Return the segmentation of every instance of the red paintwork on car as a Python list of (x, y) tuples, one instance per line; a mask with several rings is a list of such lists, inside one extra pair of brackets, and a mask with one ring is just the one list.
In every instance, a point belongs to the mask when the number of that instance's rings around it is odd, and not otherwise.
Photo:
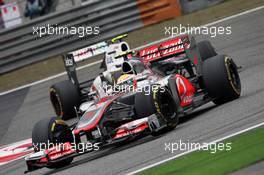
[(104, 102), (106, 103), (100, 111), (100, 112), (95, 121), (96, 122), (94, 122), (90, 124), (85, 127), (81, 128), (78, 128), (74, 130), (73, 131), (74, 134), (77, 135), (82, 131), (87, 131), (92, 129), (95, 128), (101, 119), (104, 113), (107, 108), (112, 102), (124, 94), (117, 94), (117, 95), (110, 97), (110, 96), (102, 98), (97, 104), (99, 105), (100, 104)]
[(46, 149), (46, 154), (47, 154), (50, 160), (54, 160), (62, 157), (76, 152), (74, 149), (72, 149), (71, 143), (67, 142), (66, 143), (62, 143), (64, 144), (54, 146), (54, 147), (47, 150)]
[(185, 51), (184, 46), (182, 42), (181, 38), (187, 36), (183, 36), (181, 37), (175, 38), (172, 39), (159, 44), (153, 45), (149, 47), (143, 49), (139, 51), (139, 55), (143, 60), (145, 62), (149, 62), (171, 55), (177, 54)]
[(143, 131), (148, 128), (148, 124), (149, 123), (145, 122), (141, 124), (135, 128), (131, 130), (129, 130), (125, 128), (121, 128), (117, 131), (115, 137), (114, 135), (113, 139), (116, 139), (128, 136), (129, 135), (135, 134)]
[(190, 82), (190, 81), (181, 75), (177, 74), (176, 74), (174, 78), (175, 78), (175, 82), (177, 86), (179, 95), (181, 101), (180, 103), (181, 107), (184, 107), (190, 105), (193, 101), (194, 95), (196, 91), (194, 87)]

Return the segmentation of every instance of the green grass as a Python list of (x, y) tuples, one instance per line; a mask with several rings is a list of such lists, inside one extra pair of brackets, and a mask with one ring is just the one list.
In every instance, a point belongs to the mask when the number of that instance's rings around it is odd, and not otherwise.
[(209, 151), (196, 151), (164, 164), (142, 172), (141, 175), (175, 175), (173, 174), (182, 175), (221, 175), (233, 172), (242, 168), (248, 166), (264, 159), (264, 128), (259, 128), (254, 130), (253, 130), (226, 140), (222, 143), (231, 143), (232, 150), (228, 151), (218, 151), (214, 154)]

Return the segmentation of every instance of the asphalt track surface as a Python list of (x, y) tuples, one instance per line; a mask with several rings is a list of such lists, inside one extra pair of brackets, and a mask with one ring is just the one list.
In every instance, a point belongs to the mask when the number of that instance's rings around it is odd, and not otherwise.
[[(173, 131), (158, 137), (154, 137), (150, 136), (140, 140), (117, 147), (107, 149), (77, 157), (71, 165), (61, 169), (51, 170), (45, 168), (30, 174), (61, 174), (65, 175), (80, 174), (112, 175), (121, 174), (125, 174), (172, 156), (172, 153), (165, 151), (165, 143), (179, 143), (179, 141), (196, 143), (199, 142), (208, 142), (264, 121), (264, 32), (264, 9), (222, 22), (216, 26), (232, 26), (232, 35), (224, 35), (213, 38), (206, 36), (197, 36), (197, 41), (207, 39), (211, 41), (219, 53), (225, 53), (231, 56), (237, 64), (243, 67), (240, 74), (242, 85), (242, 94), (240, 99), (231, 102), (220, 106), (216, 106), (210, 103), (189, 116), (181, 119), (180, 125)], [(1, 106), (0, 110), (1, 122), (5, 122), (1, 126), (1, 145), (7, 144), (26, 139), (31, 137), (31, 131), (34, 123), (44, 117), (54, 115), (48, 97), (48, 87), (52, 84), (61, 80), (66, 79), (66, 75), (53, 80), (39, 84), (30, 88), (6, 95), (0, 97)], [(0, 174), (22, 174), (26, 168), (23, 159), (0, 167)], [(99, 70), (99, 65), (80, 71), (81, 78), (89, 78), (96, 75)], [(179, 154), (181, 152), (176, 150), (173, 155)]]

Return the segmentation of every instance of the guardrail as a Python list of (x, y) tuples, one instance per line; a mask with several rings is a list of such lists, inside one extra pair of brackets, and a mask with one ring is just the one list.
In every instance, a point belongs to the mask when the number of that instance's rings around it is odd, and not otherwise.
[[(25, 66), (48, 58), (68, 52), (109, 39), (117, 35), (131, 31), (138, 28), (180, 15), (179, 5), (178, 1), (172, 0), (155, 1), (151, 0), (105, 0), (101, 1), (98, 1), (74, 8), (68, 11), (51, 14), (26, 23), (17, 27), (1, 31), (0, 32), (0, 75)], [(54, 27), (58, 26), (71, 27), (78, 27), (99, 26), (100, 34), (98, 35), (88, 35), (82, 38), (76, 35), (45, 35), (41, 37), (37, 35), (33, 35), (33, 27), (47, 27), (48, 25)]]

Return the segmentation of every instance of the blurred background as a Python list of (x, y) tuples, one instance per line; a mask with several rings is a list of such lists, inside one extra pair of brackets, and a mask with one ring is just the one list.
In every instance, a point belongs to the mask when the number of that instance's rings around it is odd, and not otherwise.
[[(0, 29), (6, 28), (17, 25), (32, 19), (49, 14), (55, 12), (66, 11), (72, 8), (84, 5), (98, 1), (104, 1), (102, 0), (0, 0), (0, 5), (1, 7), (0, 11), (1, 15), (0, 18)], [(192, 12), (221, 2), (222, 0), (179, 0), (183, 12), (186, 13)], [(175, 0), (173, 1), (179, 1)]]
[[(165, 34), (165, 28), (172, 27), (176, 27), (180, 25), (198, 26), (253, 8), (257, 7), (264, 4), (264, 0), (254, 0), (250, 1), (246, 0), (0, 0), (0, 91), (7, 90), (65, 71), (61, 57), (69, 52), (81, 49), (91, 49), (90, 47), (101, 49), (102, 43), (120, 34), (129, 33), (126, 40), (130, 45), (132, 49), (169, 36)], [(87, 35), (81, 38), (76, 35), (50, 35), (46, 34), (41, 37), (33, 33), (33, 28), (47, 27), (48, 25), (54, 27), (59, 26), (76, 27), (100, 27), (100, 35)], [(95, 52), (97, 55), (91, 55), (85, 64), (96, 61), (101, 60), (103, 53)]]

